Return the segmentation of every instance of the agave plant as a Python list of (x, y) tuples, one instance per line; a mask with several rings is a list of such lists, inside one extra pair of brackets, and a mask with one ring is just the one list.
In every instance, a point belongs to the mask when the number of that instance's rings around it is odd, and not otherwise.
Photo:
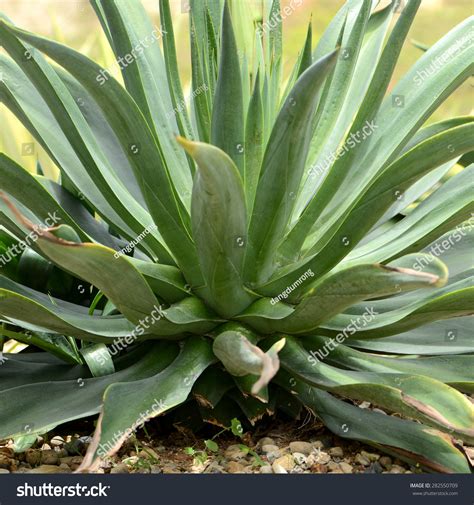
[[(282, 18), (297, 14), (298, 1), (280, 13), (279, 0), (262, 0), (260, 19), (253, 19), (243, 1), (191, 0), (189, 14), (192, 81), (189, 106), (181, 84), (169, 0), (160, 0), (160, 28), (155, 28), (138, 0), (91, 0), (92, 5), (121, 67), (123, 84), (89, 58), (71, 48), (20, 29), (4, 17), (0, 23), (0, 40), (7, 54), (0, 55), (0, 98), (38, 141), (61, 171), (59, 182), (29, 173), (2, 153), (0, 160), (2, 246), (0, 310), (3, 336), (36, 347), (36, 352), (3, 355), (0, 371), (0, 439), (14, 438), (23, 445), (64, 422), (101, 413), (82, 470), (95, 470), (102, 459), (117, 450), (130, 433), (146, 421), (168, 411), (178, 419), (198, 419), (225, 425), (235, 416), (246, 424), (278, 410), (295, 417), (308, 408), (339, 436), (359, 440), (434, 472), (469, 472), (462, 444), (474, 442), (473, 406), (467, 395), (474, 391), (472, 324), (473, 166), (450, 178), (443, 177), (463, 155), (473, 150), (473, 117), (457, 117), (424, 127), (429, 115), (472, 74), (471, 20), (462, 22), (422, 55), (405, 77), (389, 90), (394, 69), (421, 0), (379, 3), (373, 0), (348, 0), (332, 21), (313, 52), (311, 27), (290, 78), (282, 75)], [(358, 407), (363, 400), (380, 409)]]

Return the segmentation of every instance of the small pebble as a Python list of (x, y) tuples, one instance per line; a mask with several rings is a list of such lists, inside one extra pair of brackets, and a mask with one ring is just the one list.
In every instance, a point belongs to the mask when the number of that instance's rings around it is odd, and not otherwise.
[(268, 465), (264, 465), (260, 467), (260, 473), (265, 474), (272, 474), (273, 472), (272, 466)]
[(260, 439), (257, 444), (257, 447), (262, 447), (265, 445), (276, 445), (274, 440), (272, 438), (268, 437), (264, 437)]
[(349, 464), (345, 462), (342, 462), (338, 464), (343, 472), (344, 473), (349, 474), (353, 472), (353, 467)]
[(366, 457), (360, 453), (358, 454), (357, 454), (355, 458), (355, 462), (363, 466), (369, 466), (370, 464), (370, 460)]
[(273, 444), (266, 444), (261, 446), (261, 451), (264, 453), (275, 452), (279, 451), (279, 447)]
[(226, 470), (230, 473), (246, 473), (246, 469), (241, 463), (234, 461), (229, 461), (226, 466)]
[(293, 452), (293, 457), (296, 464), (300, 466), (305, 466), (306, 464), (307, 458), (304, 454), (297, 452)]
[(382, 466), (383, 467), (389, 471), (392, 466), (392, 459), (388, 456), (381, 456), (379, 460), (379, 462)]
[(342, 458), (344, 454), (343, 453), (343, 449), (340, 447), (334, 447), (330, 449), (329, 450), (329, 454), (334, 457)]
[(307, 456), (311, 453), (313, 449), (313, 445), (311, 443), (302, 441), (294, 441), (289, 444), (290, 450), (293, 453), (300, 453)]
[(275, 474), (286, 474), (288, 473), (286, 469), (284, 468), (279, 464), (275, 461), (272, 465), (272, 469)]
[(247, 454), (243, 451), (241, 449), (239, 445), (240, 444), (233, 444), (228, 447), (225, 451), (224, 455), (227, 459), (234, 460), (238, 460), (246, 458)]
[(272, 466), (274, 469), (274, 465), (280, 466), (286, 470), (287, 472), (292, 470), (295, 466), (295, 461), (293, 456), (289, 454), (285, 454), (287, 455), (282, 456), (274, 461), (273, 465)]

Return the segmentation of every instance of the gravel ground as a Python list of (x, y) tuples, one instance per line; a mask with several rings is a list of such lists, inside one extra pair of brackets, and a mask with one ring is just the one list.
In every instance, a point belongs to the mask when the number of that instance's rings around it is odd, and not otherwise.
[[(219, 430), (212, 427), (199, 439), (190, 431), (178, 426), (165, 430), (156, 430), (159, 419), (147, 424), (147, 432), (142, 431), (128, 440), (116, 456), (104, 463), (98, 473), (262, 473), (266, 474), (303, 473), (337, 473), (341, 474), (358, 473), (420, 473), (420, 469), (384, 454), (369, 446), (336, 437), (312, 417), (304, 422), (273, 420), (260, 423), (240, 438), (234, 436), (228, 431), (219, 434)], [(59, 435), (54, 433), (47, 437), (40, 437), (32, 448), (22, 453), (14, 453), (12, 440), (0, 446), (0, 473), (72, 473), (79, 467), (90, 440), (90, 421), (68, 425), (64, 425)], [(68, 428), (76, 430), (70, 435), (66, 435)], [(473, 448), (466, 448), (473, 457)]]

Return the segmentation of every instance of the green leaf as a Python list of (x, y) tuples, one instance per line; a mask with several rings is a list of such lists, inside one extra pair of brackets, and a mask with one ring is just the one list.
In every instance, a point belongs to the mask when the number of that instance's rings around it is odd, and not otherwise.
[(282, 385), (296, 394), (298, 399), (310, 407), (336, 435), (345, 438), (354, 439), (373, 445), (378, 449), (405, 460), (418, 463), (428, 470), (440, 473), (469, 473), (469, 465), (463, 454), (445, 434), (421, 424), (401, 419), (365, 409), (361, 409), (316, 388), (307, 385), (288, 374), (282, 374), (279, 381)]
[(261, 91), (260, 72), (257, 70), (257, 75), (255, 80), (253, 93), (249, 105), (245, 134), (245, 146), (244, 150), (245, 158), (244, 189), (247, 211), (248, 216), (252, 216), (256, 192), (262, 164), (264, 145), (264, 140), (263, 105)]
[(80, 352), (88, 366), (93, 377), (98, 377), (113, 374), (115, 369), (112, 358), (105, 344), (93, 344), (82, 348)]
[(238, 52), (228, 5), (225, 2), (222, 25), (222, 34), (219, 68), (219, 74), (214, 98), (211, 134), (211, 143), (225, 152), (233, 160), (242, 176), (244, 172), (244, 127), (242, 89), (242, 82)]
[(204, 441), (206, 448), (213, 452), (217, 452), (219, 451), (219, 447), (217, 443), (212, 440), (208, 440), (210, 439)]
[[(135, 102), (111, 76), (102, 86), (97, 86), (96, 78), (101, 69), (98, 65), (74, 50), (61, 45), (16, 29), (1, 22), (0, 29), (3, 34), (8, 33), (13, 46), (15, 39), (12, 32), (34, 45), (63, 66), (85, 87), (101, 108), (120, 141), (134, 170), (151, 214), (168, 246), (176, 258), (188, 281), (192, 284), (201, 284), (201, 275), (197, 268), (196, 254), (195, 249), (187, 230), (187, 213), (183, 206), (176, 198), (176, 192), (153, 136)], [(48, 86), (47, 96), (57, 104), (58, 99), (56, 92), (61, 91), (57, 85), (53, 92)], [(44, 79), (37, 73), (38, 65), (29, 74), (31, 79), (41, 79), (41, 85)], [(70, 142), (82, 142), (82, 136), (71, 136)], [(59, 114), (56, 119), (64, 121), (66, 117)], [(130, 139), (139, 139), (139, 146)], [(29, 60), (37, 63), (34, 57)], [(93, 159), (89, 163), (96, 164)]]
[(285, 101), (274, 126), (266, 149), (256, 195), (254, 208), (249, 227), (249, 241), (245, 264), (245, 278), (252, 282), (266, 279), (273, 270), (274, 250), (284, 232), (293, 208), (295, 195), (302, 175), (309, 142), (310, 129), (309, 124), (312, 117), (318, 92), (326, 76), (334, 66), (337, 53), (332, 53), (314, 64), (302, 75)]
[(279, 368), (279, 363), (278, 354), (285, 345), (285, 339), (280, 339), (265, 353), (242, 333), (237, 331), (228, 330), (220, 333), (214, 341), (213, 348), (213, 352), (219, 359), (229, 373), (238, 377), (245, 376), (251, 374), (259, 376), (259, 378), (252, 387), (252, 394), (257, 395), (263, 387), (267, 385), (277, 372)]
[(448, 273), (445, 264), (433, 257), (428, 255), (429, 268), (420, 272), (412, 268), (406, 268), (419, 261), (419, 255), (411, 255), (403, 258), (403, 262), (396, 262), (390, 266), (378, 265), (359, 265), (322, 278), (309, 290), (297, 306), (292, 314), (283, 319), (273, 322), (269, 327), (275, 331), (294, 333), (306, 333), (315, 329), (323, 322), (328, 320), (356, 302), (425, 287), (443, 286), (446, 282)]
[[(23, 384), (0, 392), (0, 438), (5, 439), (25, 434), (26, 425), (32, 426), (35, 432), (45, 433), (53, 427), (72, 420), (96, 414), (100, 411), (104, 390), (111, 384), (122, 382), (139, 386), (141, 382), (132, 382), (156, 375), (170, 364), (178, 353), (176, 344), (165, 342), (151, 344), (133, 352), (131, 362), (124, 368), (114, 374), (95, 378), (89, 378), (89, 372), (80, 366), (70, 374), (74, 377), (62, 377), (56, 373), (51, 373), (51, 380), (46, 382), (48, 374), (35, 383), (29, 383), (28, 370), (31, 363), (27, 363), (27, 367), (23, 366), (23, 371), (26, 376)], [(9, 359), (0, 369), (1, 373), (7, 373), (11, 364)], [(48, 402), (47, 398), (61, 398), (62, 402)], [(41, 372), (45, 373), (45, 367), (43, 363)], [(67, 403), (67, 410), (63, 407)]]
[[(193, 338), (187, 340), (177, 358), (166, 368), (162, 372), (139, 381), (115, 383), (105, 390), (102, 410), (93, 440), (90, 446), (79, 471), (90, 471), (99, 464), (101, 459), (115, 452), (135, 429), (150, 419), (184, 402), (187, 398), (195, 381), (204, 370), (215, 360), (208, 340), (201, 338)], [(127, 404), (127, 409), (123, 409), (123, 404)]]
[[(435, 379), (450, 385), (455, 388), (465, 392), (472, 392), (474, 388), (474, 358), (471, 354), (466, 356), (460, 355), (429, 357), (409, 357), (405, 358), (397, 357), (389, 357), (358, 351), (342, 344), (333, 347), (327, 359), (327, 363), (352, 370), (369, 371), (384, 373), (391, 373), (402, 372), (408, 374), (421, 375)], [(311, 336), (303, 338), (303, 344), (306, 349), (317, 351), (328, 345), (329, 340), (327, 337)]]
[[(221, 150), (213, 146), (202, 143), (195, 143), (180, 139), (180, 143), (196, 161), (199, 167), (195, 176), (192, 200), (192, 223), (193, 235), (199, 257), (199, 264), (206, 284), (201, 291), (202, 295), (212, 308), (225, 317), (230, 317), (238, 313), (255, 299), (244, 287), (242, 279), (242, 265), (245, 252), (247, 223), (244, 194), (241, 178), (231, 159)], [(230, 290), (233, 296), (228, 296)]]
[(194, 138), (196, 136), (190, 121), (187, 110), (179, 74), (175, 42), (173, 25), (170, 8), (169, 0), (160, 0), (160, 18), (163, 36), (162, 38), (163, 44), (163, 49), (169, 88), (174, 111), (175, 111), (180, 134), (188, 138)]
[(241, 423), (237, 418), (233, 418), (231, 422), (231, 431), (234, 435), (239, 437), (242, 438), (243, 434), (243, 428)]
[[(424, 376), (404, 374), (355, 371), (336, 368), (320, 361), (322, 356), (329, 356), (332, 349), (338, 346), (339, 341), (332, 340), (332, 345), (326, 348), (323, 354), (314, 352), (310, 355), (294, 337), (287, 338), (288, 344), (281, 353), (281, 366), (291, 374), (312, 385), (342, 396), (360, 400), (364, 399), (389, 410), (420, 421), (448, 432), (454, 433), (466, 441), (474, 441), (474, 431), (472, 427), (472, 419), (474, 415), (474, 407), (468, 399), (456, 390), (436, 380)], [(437, 392), (436, 396), (432, 394), (433, 389)]]
[[(96, 9), (102, 24), (107, 26), (106, 32), (120, 66), (126, 89), (134, 99), (153, 133), (162, 155), (162, 162), (167, 168), (178, 196), (187, 207), (190, 202), (191, 172), (186, 158), (175, 141), (177, 124), (167, 79), (165, 63), (160, 48), (161, 31), (153, 26), (141, 2), (133, 2), (93, 0), (93, 6), (100, 5), (100, 10)], [(103, 85), (109, 75), (100, 73), (95, 84)]]

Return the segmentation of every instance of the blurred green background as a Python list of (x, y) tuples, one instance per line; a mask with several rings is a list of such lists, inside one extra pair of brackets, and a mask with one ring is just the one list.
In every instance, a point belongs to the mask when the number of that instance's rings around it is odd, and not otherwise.
[[(93, 11), (87, 0), (0, 0), (0, 10), (19, 26), (70, 45), (93, 58), (119, 78), (119, 70)], [(406, 43), (391, 86), (405, 73), (422, 53), (411, 43), (413, 39), (428, 45), (432, 44), (456, 25), (473, 14), (473, 0), (424, 0)], [(303, 44), (309, 20), (313, 25), (314, 43), (316, 43), (325, 27), (345, 0), (302, 0), (301, 6), (295, 7), (293, 14), (284, 20), (284, 69), (289, 72)], [(2, 126), (0, 136), (0, 148), (29, 170), (33, 170), (38, 159), (48, 173), (53, 175), (56, 171), (46, 155), (14, 117), (1, 105), (0, 118)], [(471, 78), (430, 117), (430, 122), (456, 115), (469, 114), (472, 109), (474, 94), (474, 84)], [(177, 43), (182, 73), (185, 83), (189, 75), (189, 62), (187, 30), (188, 15), (183, 11), (183, 0), (172, 0)], [(159, 27), (158, 0), (142, 0), (155, 24)], [(248, 4), (250, 9), (258, 0), (233, 0)], [(281, 0), (282, 8), (290, 4), (293, 0)], [(381, 5), (389, 3), (382, 0)]]

